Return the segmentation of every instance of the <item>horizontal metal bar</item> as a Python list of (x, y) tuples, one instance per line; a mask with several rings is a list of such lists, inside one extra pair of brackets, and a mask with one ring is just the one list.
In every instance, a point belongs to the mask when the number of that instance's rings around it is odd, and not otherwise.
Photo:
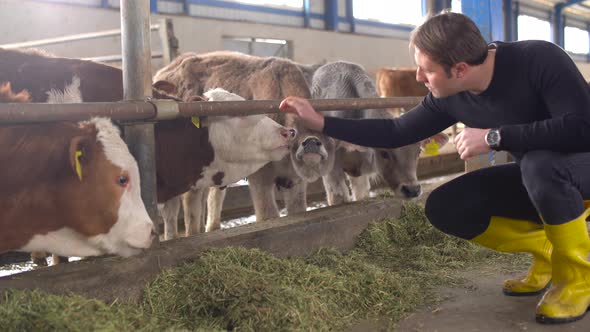
[(60, 104), (34, 103), (0, 103), (0, 124), (17, 124), (47, 122), (62, 121), (78, 121), (87, 120), (93, 117), (108, 117), (119, 120), (126, 121), (138, 121), (152, 119), (156, 117), (156, 108), (152, 103), (141, 101), (136, 102), (84, 103)]
[[(77, 34), (59, 37), (43, 39), (32, 41), (0, 45), (0, 48), (8, 49), (21, 48), (35, 47), (39, 46), (56, 44), (74, 41), (95, 39), (99, 38), (115, 36), (121, 37), (121, 29), (113, 29), (111, 30), (106, 30), (97, 32)], [(160, 28), (159, 24), (150, 25), (150, 30), (156, 30)]]
[[(118, 54), (120, 55), (110, 55), (91, 57), (82, 58), (82, 60), (87, 60), (97, 62), (109, 63), (112, 62), (122, 62), (122, 55)], [(163, 58), (163, 53), (161, 52), (153, 52), (151, 56), (152, 59), (156, 59)]]
[[(0, 103), (0, 123), (9, 124), (61, 121), (76, 121), (85, 120), (95, 116), (101, 116), (123, 121), (134, 121), (170, 119), (170, 112), (163, 112), (158, 115), (157, 108), (158, 103), (147, 101), (121, 101), (123, 102), (95, 103), (50, 104), (42, 103)], [(258, 114), (276, 113), (282, 100), (248, 100), (246, 101), (206, 101), (185, 103), (179, 101), (178, 106), (179, 112), (177, 117), (205, 116), (240, 116)], [(317, 111), (344, 110), (355, 110), (375, 108), (411, 107), (421, 102), (422, 97), (398, 97), (394, 98), (357, 98), (335, 99), (309, 99), (310, 103)], [(169, 108), (173, 101), (169, 101), (165, 106)]]
[[(281, 100), (248, 100), (244, 101), (216, 101), (185, 103), (179, 103), (180, 113), (184, 116), (206, 116), (225, 115), (238, 116), (271, 113), (277, 112)], [(418, 104), (422, 101), (423, 97), (396, 97), (394, 98), (355, 98), (333, 99), (311, 99), (309, 100), (314, 109), (318, 112), (336, 110), (351, 110), (372, 109), (402, 107), (412, 107)]]

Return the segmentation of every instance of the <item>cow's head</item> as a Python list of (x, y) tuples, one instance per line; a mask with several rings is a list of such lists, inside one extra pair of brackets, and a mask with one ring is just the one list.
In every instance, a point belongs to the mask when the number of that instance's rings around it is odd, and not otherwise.
[[(289, 152), (289, 145), (297, 135), (297, 130), (284, 127), (263, 114), (246, 116), (222, 116), (208, 117), (205, 122), (209, 129), (209, 138), (217, 157), (227, 162), (235, 163), (250, 162), (263, 162), (278, 161), (284, 158)], [(244, 101), (242, 97), (219, 88), (206, 91), (205, 96), (209, 101)]]
[(448, 135), (440, 133), (428, 139), (417, 143), (393, 149), (374, 149), (374, 157), (377, 174), (398, 196), (405, 198), (411, 198), (418, 197), (421, 193), (421, 187), (417, 179), (417, 174), (418, 158), (425, 144), (433, 140), (441, 147), (448, 142)]
[[(24, 216), (23, 220), (15, 220), (11, 230), (14, 238), (7, 249), (18, 249), (26, 251), (47, 251), (64, 256), (86, 256), (106, 254), (116, 254), (128, 257), (150, 246), (155, 233), (152, 222), (141, 199), (138, 166), (121, 138), (118, 130), (109, 119), (96, 118), (76, 125), (68, 122), (16, 127), (6, 126), (2, 128), (24, 142), (14, 151), (9, 149), (4, 152), (25, 160), (33, 166), (20, 166), (28, 176), (24, 179), (11, 182), (17, 196), (24, 191), (30, 194), (9, 209), (17, 216)], [(30, 102), (30, 95), (24, 91), (18, 94), (13, 94), (9, 83), (0, 86), (0, 102)], [(42, 165), (32, 165), (31, 160), (42, 161)], [(34, 204), (36, 209), (29, 209), (27, 204)]]
[(288, 119), (287, 123), (292, 125), (297, 131), (298, 135), (291, 146), (290, 152), (292, 163), (297, 174), (307, 182), (312, 182), (325, 175), (333, 169), (334, 165), (336, 144), (335, 140), (320, 133), (307, 129), (298, 118), (293, 118), (291, 114), (287, 114)]
[[(155, 235), (154, 226), (147, 212), (141, 197), (140, 181), (138, 165), (120, 136), (119, 131), (109, 119), (95, 118), (89, 121), (80, 123), (80, 128), (85, 134), (73, 137), (70, 142), (69, 151), (69, 161), (74, 180), (70, 187), (72, 204), (70, 210), (64, 213), (71, 213), (74, 224), (68, 227), (86, 237), (88, 244), (96, 250), (98, 254), (115, 254), (127, 257), (136, 254), (141, 250), (149, 247)], [(77, 252), (72, 252), (58, 248), (45, 248), (51, 252), (62, 255), (84, 255)]]

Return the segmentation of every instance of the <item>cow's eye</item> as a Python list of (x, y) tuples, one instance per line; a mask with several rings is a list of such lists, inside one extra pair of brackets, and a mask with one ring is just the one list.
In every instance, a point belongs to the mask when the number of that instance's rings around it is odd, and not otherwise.
[(380, 154), (383, 159), (390, 159), (390, 158), (389, 154), (385, 151), (381, 151)]
[(122, 175), (117, 178), (117, 183), (122, 187), (127, 187), (129, 180), (128, 176)]

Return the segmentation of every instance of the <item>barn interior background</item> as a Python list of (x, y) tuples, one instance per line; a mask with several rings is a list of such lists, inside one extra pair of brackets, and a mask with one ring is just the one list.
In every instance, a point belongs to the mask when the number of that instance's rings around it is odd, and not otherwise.
[[(200, 53), (218, 50), (232, 50), (260, 56), (276, 56), (289, 58), (299, 63), (344, 60), (361, 64), (372, 76), (380, 67), (413, 67), (413, 62), (408, 47), (409, 33), (427, 12), (448, 8), (466, 13), (476, 21), (489, 40), (507, 40), (542, 39), (556, 42), (568, 51), (586, 78), (590, 80), (590, 56), (589, 43), (590, 1), (526, 0), (300, 0), (151, 0), (151, 24), (162, 24), (164, 17), (172, 22), (179, 52), (193, 52)], [(119, 0), (0, 0), (0, 47), (36, 40), (57, 38), (74, 34), (87, 34), (120, 28)], [(177, 265), (186, 260), (185, 253), (195, 249), (194, 243), (228, 245), (215, 237), (200, 235), (193, 240), (179, 239), (175, 250), (156, 248), (151, 255), (130, 261), (109, 259), (96, 263), (93, 269), (57, 267), (63, 269), (77, 270), (81, 278), (78, 284), (49, 270), (37, 273), (45, 284), (66, 285), (72, 289), (86, 290), (87, 294), (98, 295), (87, 290), (93, 288), (104, 298), (123, 297), (139, 297), (138, 287), (128, 287), (132, 283), (140, 284), (136, 279), (139, 274), (146, 280), (160, 272), (160, 267)], [(307, 234), (310, 227), (293, 221), (275, 222), (260, 226), (256, 233), (245, 233), (232, 244), (255, 246), (282, 255), (306, 255), (310, 253), (300, 244), (312, 241)], [(105, 38), (55, 43), (38, 47), (63, 57), (108, 59), (121, 52), (121, 41), (117, 33)], [(392, 203), (387, 209), (367, 202), (353, 214), (349, 211), (318, 211), (307, 217), (308, 224), (331, 217), (340, 218), (338, 230), (344, 231), (343, 222), (359, 228), (354, 218), (373, 219), (399, 213), (400, 207)], [(161, 55), (153, 60), (153, 73), (164, 64), (168, 47), (177, 45), (166, 41), (161, 29), (151, 31), (152, 51)], [(324, 226), (318, 226), (316, 233), (330, 234), (330, 240), (347, 236)], [(231, 202), (248, 201), (243, 190)], [(97, 281), (95, 277), (108, 270), (111, 277)], [(298, 236), (280, 232), (290, 226)], [(438, 163), (457, 162), (457, 158), (449, 158)], [(6, 289), (19, 283), (17, 278), (14, 283), (2, 285)], [(282, 252), (278, 249), (292, 248), (290, 252)], [(343, 244), (334, 240), (332, 244)]]
[[(462, 0), (224, 0), (151, 0), (152, 25), (162, 18), (171, 18), (179, 45), (179, 52), (207, 52), (217, 50), (234, 50), (261, 56), (280, 56), (289, 58), (301, 63), (313, 63), (323, 60), (345, 60), (363, 65), (368, 72), (374, 74), (381, 66), (408, 67), (413, 65), (408, 46), (409, 33), (430, 7), (435, 11), (445, 8), (464, 12), (473, 18), (490, 40), (542, 39), (556, 42), (568, 50), (587, 79), (590, 79), (588, 26), (590, 21), (590, 2), (573, 0), (488, 0), (484, 1)], [(0, 45), (120, 28), (119, 0), (0, 0)], [(91, 57), (120, 54), (120, 38), (114, 37), (49, 45), (41, 47), (59, 56), (72, 57)], [(153, 52), (161, 50), (160, 35), (154, 30), (151, 35)], [(153, 68), (159, 68), (162, 62), (156, 59)]]

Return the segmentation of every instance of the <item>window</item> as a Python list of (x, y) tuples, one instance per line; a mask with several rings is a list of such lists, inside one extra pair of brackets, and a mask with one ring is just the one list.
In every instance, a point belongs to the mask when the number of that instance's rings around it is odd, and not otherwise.
[(540, 40), (551, 41), (551, 35), (550, 24), (548, 21), (539, 19), (531, 16), (523, 15), (519, 15), (517, 21), (517, 28), (518, 40)]
[(400, 24), (417, 25), (422, 22), (422, 1), (392, 0), (357, 0), (353, 2), (353, 12), (356, 19), (372, 20), (394, 24)]
[(272, 39), (268, 39), (249, 37), (224, 37), (223, 40), (224, 49), (227, 50), (236, 51), (247, 54), (264, 57), (272, 56), (286, 58), (292, 58), (288, 40)]
[(457, 13), (462, 13), (461, 0), (452, 0), (451, 5), (451, 11)]
[(303, 8), (303, 0), (233, 0), (236, 2), (244, 3), (248, 4), (261, 5), (282, 6), (294, 7), (299, 8)]
[(590, 46), (589, 34), (587, 30), (583, 30), (579, 28), (566, 26), (564, 33), (564, 47), (566, 51), (578, 54), (589, 54), (589, 44)]

